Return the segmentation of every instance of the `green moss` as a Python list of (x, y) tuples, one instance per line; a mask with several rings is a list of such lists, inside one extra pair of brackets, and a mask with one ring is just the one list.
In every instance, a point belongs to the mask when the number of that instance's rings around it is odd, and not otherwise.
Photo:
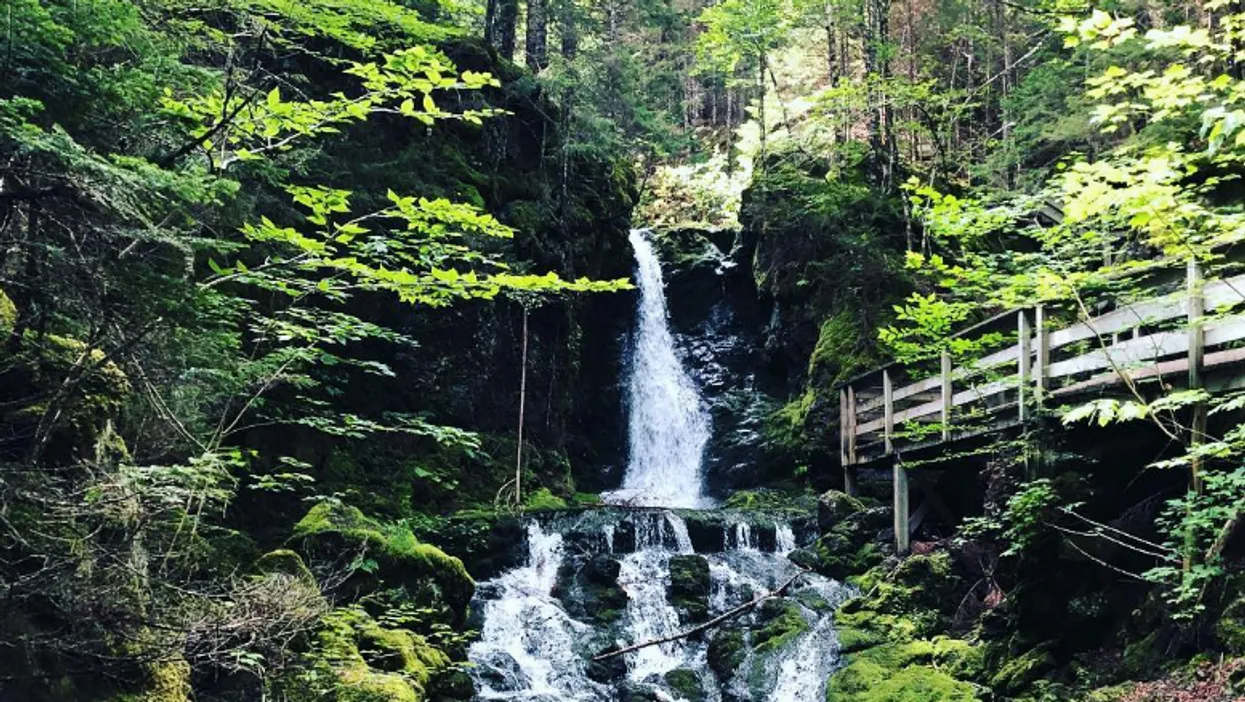
[(1245, 655), (1245, 596), (1241, 596), (1230, 604), (1223, 612), (1215, 627), (1215, 635), (1219, 643), (1228, 651), (1236, 655)]
[(826, 371), (831, 384), (838, 383), (871, 364), (872, 360), (869, 356), (861, 354), (860, 334), (861, 330), (855, 310), (843, 310), (825, 319), (820, 326), (818, 338), (808, 362), (808, 376), (813, 379)]
[(745, 639), (744, 632), (736, 628), (726, 628), (718, 631), (709, 643), (707, 654), (709, 666), (722, 681), (728, 679), (744, 660), (746, 656)]
[(362, 548), (368, 556), (376, 561), (380, 578), (395, 585), (409, 585), (412, 580), (431, 580), (451, 608), (462, 615), (474, 592), (474, 583), (459, 559), (448, 555), (436, 547), (420, 542), (405, 524), (383, 524), (367, 517), (358, 508), (331, 502), (323, 502), (316, 505), (295, 525), (293, 540), (302, 544), (306, 551), (336, 557), (350, 548)]
[(423, 637), (406, 630), (384, 628), (359, 607), (336, 609), (325, 617), (310, 664), (331, 671), (339, 683), (335, 691), (338, 702), (422, 702), (428, 698), (426, 691), (434, 676), (449, 665), (450, 659), (445, 653), (428, 644)]
[(879, 645), (886, 640), (884, 635), (876, 631), (848, 626), (836, 626), (836, 632), (841, 654), (847, 654), (856, 652)]
[(728, 509), (752, 511), (783, 512), (794, 512), (805, 513), (811, 511), (815, 504), (815, 497), (810, 493), (799, 491), (772, 489), (760, 489), (756, 490), (743, 490), (735, 492), (727, 499), (723, 506)]
[(669, 602), (687, 621), (702, 621), (707, 618), (709, 612), (710, 572), (708, 561), (702, 556), (691, 554), (673, 555), (669, 561), (670, 582), (667, 589)]
[(169, 660), (150, 664), (147, 668), (147, 683), (146, 690), (136, 698), (142, 702), (186, 702), (191, 691), (190, 677), (191, 673), (190, 665), (184, 659)]
[(255, 571), (261, 574), (278, 573), (296, 578), (302, 582), (315, 586), (315, 578), (302, 559), (297, 553), (289, 549), (278, 549), (262, 555), (255, 563)]
[(700, 702), (705, 699), (705, 693), (699, 677), (696, 672), (685, 668), (680, 668), (667, 672), (664, 677), (666, 684), (684, 700), (688, 702)]
[(823, 532), (828, 531), (848, 517), (866, 509), (859, 499), (837, 490), (829, 490), (818, 496), (818, 525)]
[(603, 504), (601, 496), (595, 493), (588, 493), (578, 492), (573, 495), (572, 501), (577, 505), (590, 506), (595, 506)]
[(788, 600), (768, 600), (762, 607), (761, 616), (766, 622), (753, 636), (753, 648), (760, 655), (780, 650), (809, 629), (809, 625), (798, 605)]
[(1021, 691), (1055, 666), (1055, 660), (1046, 646), (1039, 646), (1008, 660), (990, 680), (991, 687), (1004, 694), (1014, 695)]
[(565, 499), (552, 493), (549, 488), (543, 487), (531, 493), (527, 497), (524, 502), (525, 510), (534, 511), (563, 510), (568, 508), (568, 504)]
[(984, 653), (983, 646), (960, 639), (943, 636), (937, 636), (932, 640), (933, 650), (932, 654), (934, 663), (939, 669), (961, 679), (978, 679), (984, 672)]
[(936, 646), (931, 642), (918, 641), (904, 644), (885, 644), (851, 655), (846, 666), (832, 675), (827, 685), (826, 700), (836, 702), (975, 702), (978, 698), (972, 685), (928, 665), (934, 658)]

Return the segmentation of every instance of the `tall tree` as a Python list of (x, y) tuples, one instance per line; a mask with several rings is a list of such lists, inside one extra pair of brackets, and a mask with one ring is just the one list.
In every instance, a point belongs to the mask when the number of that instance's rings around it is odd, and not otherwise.
[(548, 32), (548, 0), (527, 0), (525, 55), (526, 64), (532, 72), (538, 73), (548, 66), (547, 42)]

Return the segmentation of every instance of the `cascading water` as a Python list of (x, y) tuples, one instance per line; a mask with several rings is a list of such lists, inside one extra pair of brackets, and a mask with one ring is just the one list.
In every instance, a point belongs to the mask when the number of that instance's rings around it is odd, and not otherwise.
[[(700, 622), (733, 609), (783, 585), (801, 570), (786, 557), (799, 544), (791, 523), (754, 512), (704, 510), (701, 464), (710, 424), (693, 381), (681, 365), (668, 324), (660, 264), (645, 231), (634, 231), (630, 239), (635, 250), (640, 301), (629, 377), (631, 457), (621, 489), (607, 495), (606, 509), (527, 522), (527, 563), (479, 586), (473, 608), (482, 618), (479, 640), (469, 648), (479, 699), (608, 702), (631, 696), (673, 702), (684, 700), (688, 684), (707, 702), (811, 702), (824, 699), (826, 678), (840, 662), (832, 612), (851, 591), (837, 582), (809, 573), (800, 575), (781, 601), (782, 616), (759, 606), (699, 636), (678, 637)], [(727, 628), (748, 649), (725, 667), (712, 650)], [(790, 622), (793, 617), (803, 620), (778, 647), (764, 646), (774, 621)], [(592, 658), (603, 651), (671, 638), (601, 663)], [(675, 596), (690, 586), (702, 603), (697, 614)], [(699, 568), (703, 582), (688, 576)]]
[(632, 230), (630, 237), (636, 260), (635, 282), (639, 292), (637, 323), (628, 380), (630, 458), (621, 489), (604, 496), (607, 502), (615, 504), (691, 508), (703, 506), (701, 460), (710, 435), (710, 421), (697, 388), (680, 361), (669, 325), (661, 265), (647, 230)]

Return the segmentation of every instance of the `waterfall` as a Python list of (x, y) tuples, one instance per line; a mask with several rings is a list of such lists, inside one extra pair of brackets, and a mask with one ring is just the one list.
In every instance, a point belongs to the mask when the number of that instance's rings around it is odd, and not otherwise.
[[(668, 324), (661, 268), (646, 232), (632, 231), (640, 299), (628, 380), (630, 403), (630, 459), (621, 489), (604, 496), (613, 508), (527, 521), (527, 563), (480, 585), (471, 609), (481, 615), (480, 638), (468, 650), (478, 699), (523, 702), (612, 702), (623, 698), (683, 702), (669, 674), (686, 682), (689, 672), (702, 688), (704, 702), (814, 702), (824, 699), (827, 677), (840, 663), (832, 612), (853, 590), (814, 573), (803, 573), (780, 602), (787, 620), (794, 611), (808, 626), (778, 651), (759, 650), (750, 643), (775, 615), (761, 606), (726, 623), (748, 644), (744, 656), (732, 671), (710, 670), (708, 649), (723, 629), (716, 628), (696, 637), (678, 638), (698, 622), (733, 609), (782, 585), (802, 570), (786, 557), (799, 546), (792, 525), (757, 512), (705, 512), (700, 462), (711, 425), (695, 386), (680, 363)], [(669, 638), (665, 643), (640, 648), (599, 666), (589, 661), (600, 652)], [(692, 613), (686, 600), (676, 600), (676, 591), (700, 590), (699, 616)], [(764, 536), (772, 525), (775, 540), (772, 552)], [(679, 562), (679, 589), (672, 573)]]
[(629, 461), (621, 489), (604, 496), (609, 503), (665, 507), (695, 508), (703, 505), (701, 463), (704, 448), (710, 437), (710, 421), (698, 391), (679, 359), (669, 325), (661, 265), (647, 231), (634, 229), (629, 237), (637, 260), (635, 281), (639, 292), (636, 330), (627, 386), (630, 407), (629, 424)]

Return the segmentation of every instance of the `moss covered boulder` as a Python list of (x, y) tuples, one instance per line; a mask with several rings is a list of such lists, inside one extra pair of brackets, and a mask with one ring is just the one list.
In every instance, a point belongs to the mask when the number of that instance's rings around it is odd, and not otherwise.
[(706, 698), (705, 690), (699, 675), (695, 671), (685, 668), (679, 668), (665, 673), (664, 679), (667, 685), (683, 700), (687, 702), (703, 702)]
[(456, 624), (465, 620), (468, 605), (474, 592), (474, 582), (459, 559), (448, 555), (436, 547), (419, 542), (407, 526), (385, 524), (369, 518), (356, 508), (338, 503), (322, 502), (314, 507), (296, 524), (291, 542), (309, 559), (335, 563), (349, 569), (352, 577), (344, 586), (360, 596), (384, 587), (404, 589), (423, 606), (439, 609)]
[[(38, 335), (28, 330), (25, 334), (17, 354), (6, 362), (4, 395), (10, 398), (20, 398), (16, 402), (0, 403), (0, 424), (6, 424), (12, 436), (37, 436), (40, 426), (45, 433), (42, 449), (43, 460), (50, 463), (62, 464), (84, 460), (114, 460), (127, 454), (124, 443), (113, 429), (113, 420), (120, 412), (123, 401), (129, 395), (131, 387), (125, 372), (102, 351), (76, 339), (52, 334)], [(58, 394), (62, 386), (69, 389), (65, 395)]]
[(278, 549), (262, 555), (256, 562), (255, 567), (256, 572), (262, 575), (277, 574), (291, 577), (302, 583), (315, 587), (316, 583), (314, 576), (301, 557), (294, 551), (290, 549)]
[(809, 630), (809, 624), (797, 602), (786, 599), (770, 599), (761, 605), (758, 615), (762, 625), (752, 633), (752, 647), (759, 655), (779, 651), (791, 643), (798, 637)]
[(689, 622), (698, 622), (706, 620), (709, 614), (710, 572), (708, 561), (702, 556), (690, 554), (672, 556), (669, 562), (670, 582), (667, 589), (668, 600), (679, 613), (683, 620)]
[(450, 659), (446, 653), (429, 644), (422, 636), (406, 630), (385, 628), (359, 607), (337, 609), (325, 617), (314, 647), (306, 662), (310, 669), (330, 674), (337, 683), (333, 688), (333, 698), (341, 702), (423, 702), (434, 698), (432, 693), (438, 678), (450, 671)]
[(617, 581), (622, 567), (618, 560), (607, 554), (599, 554), (586, 560), (570, 560), (562, 565), (553, 594), (561, 600), (568, 613), (577, 619), (593, 621), (598, 624), (606, 625), (619, 621), (626, 610), (628, 596)]
[(832, 675), (828, 682), (826, 698), (837, 702), (975, 702), (979, 699), (973, 685), (953, 677), (933, 666), (935, 646), (929, 642), (918, 641), (900, 644), (883, 644), (849, 656), (847, 665)]
[(848, 517), (864, 510), (864, 505), (857, 499), (837, 490), (830, 490), (821, 494), (818, 498), (817, 512), (818, 528), (820, 533), (824, 534)]
[(720, 680), (727, 680), (743, 662), (747, 653), (746, 646), (745, 633), (742, 629), (734, 627), (719, 629), (710, 641), (707, 652), (707, 657), (710, 668), (717, 675)]

